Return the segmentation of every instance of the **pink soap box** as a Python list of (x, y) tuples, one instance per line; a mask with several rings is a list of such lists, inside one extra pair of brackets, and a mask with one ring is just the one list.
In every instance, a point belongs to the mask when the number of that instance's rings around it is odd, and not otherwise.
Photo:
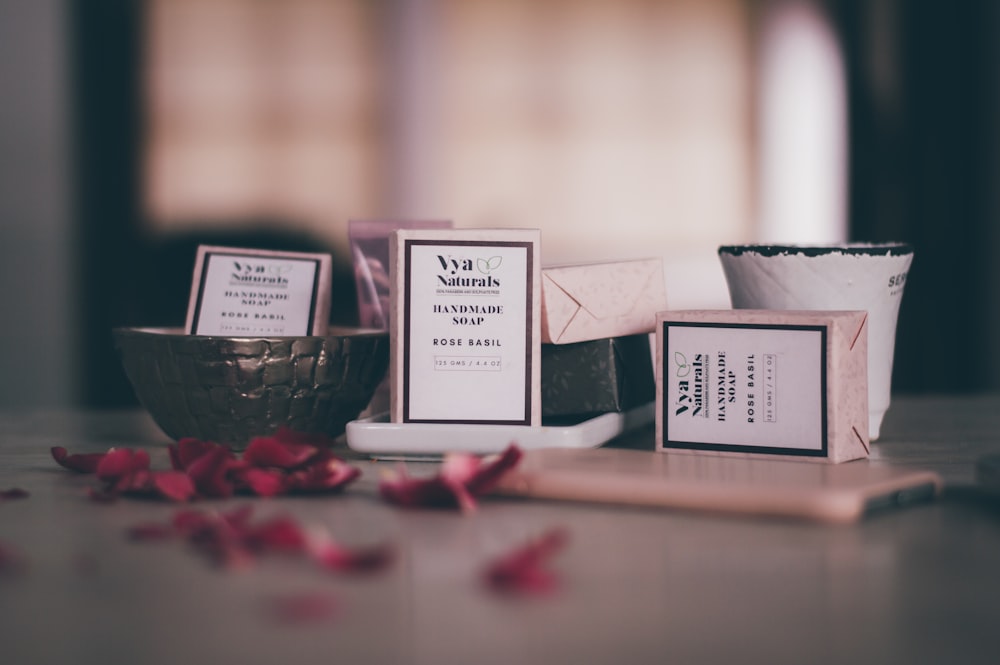
[(662, 258), (544, 267), (541, 276), (542, 304), (541, 343), (564, 344), (654, 332), (657, 312), (667, 309)]
[(656, 448), (662, 452), (778, 458), (837, 463), (869, 456), (867, 377), (867, 312), (853, 311), (692, 310), (659, 313), (657, 321), (656, 401)]

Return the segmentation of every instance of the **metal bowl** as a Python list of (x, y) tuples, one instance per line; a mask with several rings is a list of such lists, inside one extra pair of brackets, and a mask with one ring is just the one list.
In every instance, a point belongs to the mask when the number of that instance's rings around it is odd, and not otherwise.
[(327, 336), (281, 337), (231, 337), (188, 335), (180, 329), (154, 328), (115, 328), (112, 334), (126, 373), (140, 402), (149, 412), (159, 427), (171, 438), (193, 437), (241, 447), (255, 437), (270, 434), (283, 426), (304, 433), (321, 433), (335, 438), (344, 432), (346, 424), (363, 412), (386, 373), (389, 360), (388, 332), (333, 327)]

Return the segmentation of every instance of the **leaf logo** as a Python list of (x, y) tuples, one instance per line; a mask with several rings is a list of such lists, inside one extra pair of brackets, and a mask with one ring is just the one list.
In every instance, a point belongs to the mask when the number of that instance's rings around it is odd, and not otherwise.
[(495, 256), (488, 259), (480, 258), (477, 259), (477, 269), (483, 274), (489, 275), (494, 270), (498, 268), (501, 264), (502, 260), (502, 256)]
[(289, 264), (281, 264), (277, 265), (273, 265), (269, 267), (269, 271), (273, 274), (279, 276), (288, 272), (292, 271), (292, 266)]
[(679, 379), (690, 375), (691, 367), (687, 361), (686, 356), (680, 352), (674, 352), (674, 361), (677, 368), (676, 375)]

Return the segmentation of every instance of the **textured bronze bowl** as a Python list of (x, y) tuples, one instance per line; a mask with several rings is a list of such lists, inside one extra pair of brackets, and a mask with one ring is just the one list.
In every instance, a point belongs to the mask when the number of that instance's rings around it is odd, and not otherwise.
[(153, 328), (115, 328), (112, 333), (126, 373), (139, 400), (166, 434), (175, 439), (194, 437), (240, 447), (256, 436), (268, 435), (282, 427), (305, 433), (320, 433), (333, 437), (343, 434), (346, 424), (364, 410), (386, 373), (389, 360), (388, 332), (331, 328), (328, 336), (286, 337), (231, 337), (187, 335), (181, 329)]

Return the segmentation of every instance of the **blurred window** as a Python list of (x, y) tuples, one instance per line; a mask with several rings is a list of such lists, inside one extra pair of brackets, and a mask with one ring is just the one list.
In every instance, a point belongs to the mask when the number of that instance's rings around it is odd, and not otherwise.
[[(744, 0), (238, 0), (149, 0), (148, 107), (145, 201), (153, 227), (166, 232), (194, 225), (226, 226), (264, 218), (313, 233), (338, 246), (345, 245), (347, 219), (369, 217), (451, 218), (459, 226), (526, 226), (542, 228), (545, 262), (662, 254), (685, 292), (672, 291), (671, 306), (718, 305), (722, 279), (715, 257), (716, 245), (755, 240), (759, 202), (756, 81), (755, 4)], [(707, 279), (712, 296), (693, 285)]]

